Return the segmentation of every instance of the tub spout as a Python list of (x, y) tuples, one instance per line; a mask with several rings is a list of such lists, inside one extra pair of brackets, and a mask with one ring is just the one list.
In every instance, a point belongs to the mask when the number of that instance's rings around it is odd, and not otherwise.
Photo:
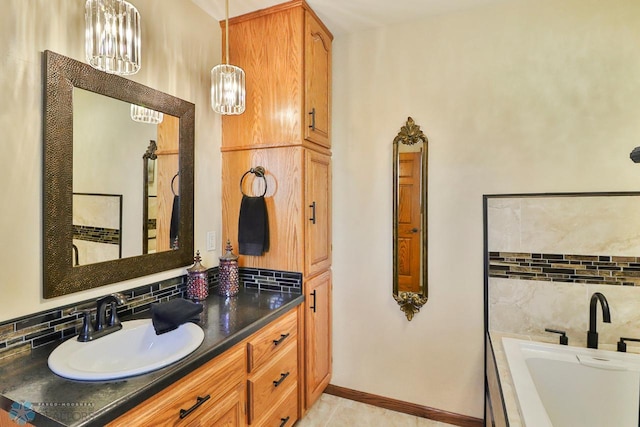
[(592, 296), (590, 301), (589, 324), (589, 330), (587, 336), (587, 348), (598, 348), (597, 318), (597, 303), (599, 302), (602, 308), (603, 316), (603, 322), (607, 323), (611, 323), (609, 306), (607, 300), (603, 294), (599, 292), (595, 292)]

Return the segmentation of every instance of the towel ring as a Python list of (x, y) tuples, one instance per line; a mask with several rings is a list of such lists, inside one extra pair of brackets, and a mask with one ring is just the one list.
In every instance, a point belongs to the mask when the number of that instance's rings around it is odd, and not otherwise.
[(252, 173), (256, 175), (258, 177), (263, 179), (265, 184), (265, 186), (264, 191), (260, 197), (264, 197), (267, 191), (267, 181), (265, 177), (265, 169), (261, 166), (257, 166), (256, 168), (252, 168), (243, 174), (240, 181), (240, 188), (241, 192), (244, 196), (251, 197), (244, 193), (243, 188), (243, 181), (247, 174)]
[(177, 195), (174, 189), (174, 182), (177, 177), (178, 177), (179, 173), (178, 171), (173, 177), (171, 181), (171, 190), (174, 196), (178, 196)]

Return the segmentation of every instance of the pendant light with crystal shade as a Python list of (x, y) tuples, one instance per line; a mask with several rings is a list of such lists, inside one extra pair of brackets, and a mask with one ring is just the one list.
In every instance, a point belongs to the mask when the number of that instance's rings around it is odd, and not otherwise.
[(87, 0), (85, 4), (85, 23), (86, 29), (85, 38), (86, 60), (93, 68), (113, 74), (126, 75), (135, 74), (140, 69), (141, 53), (141, 35), (140, 16), (136, 8), (125, 0)]
[(245, 74), (242, 68), (233, 65), (229, 65), (229, 26), (228, 22), (229, 14), (229, 0), (225, 0), (226, 4), (225, 27), (225, 35), (226, 49), (225, 64), (221, 64), (214, 67), (211, 71), (211, 104), (214, 111), (223, 115), (235, 115), (242, 114), (245, 110)]
[(163, 120), (163, 113), (141, 106), (135, 104), (131, 104), (130, 113), (131, 119), (137, 122), (145, 123), (150, 124), (160, 124)]

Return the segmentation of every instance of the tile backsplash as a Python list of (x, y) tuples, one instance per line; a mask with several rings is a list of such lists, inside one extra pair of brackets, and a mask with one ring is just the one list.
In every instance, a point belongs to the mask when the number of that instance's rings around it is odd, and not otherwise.
[[(60, 340), (68, 338), (77, 334), (82, 322), (82, 314), (79, 310), (95, 308), (96, 298), (13, 319), (0, 323), (0, 359), (7, 357)], [(118, 308), (118, 313), (121, 317), (135, 314), (148, 310), (151, 303), (165, 302), (171, 299), (185, 297), (187, 276), (183, 275), (178, 277), (146, 285), (129, 290), (121, 291), (128, 299), (127, 304)], [(302, 293), (302, 277), (301, 273), (241, 267), (239, 270), (241, 285), (253, 289), (291, 293)], [(210, 292), (214, 293), (218, 283), (218, 266), (208, 270), (208, 275)]]

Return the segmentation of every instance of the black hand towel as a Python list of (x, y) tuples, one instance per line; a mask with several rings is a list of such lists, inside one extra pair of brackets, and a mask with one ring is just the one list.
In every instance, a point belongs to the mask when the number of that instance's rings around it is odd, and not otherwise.
[(157, 335), (165, 333), (178, 328), (182, 324), (188, 322), (195, 322), (199, 321), (199, 315), (203, 309), (202, 305), (183, 299), (177, 298), (164, 303), (151, 303), (152, 322)]
[(238, 231), (239, 253), (244, 255), (261, 256), (264, 252), (268, 251), (269, 245), (269, 241), (268, 218), (265, 199), (264, 197), (250, 197), (243, 194), (240, 210)]

